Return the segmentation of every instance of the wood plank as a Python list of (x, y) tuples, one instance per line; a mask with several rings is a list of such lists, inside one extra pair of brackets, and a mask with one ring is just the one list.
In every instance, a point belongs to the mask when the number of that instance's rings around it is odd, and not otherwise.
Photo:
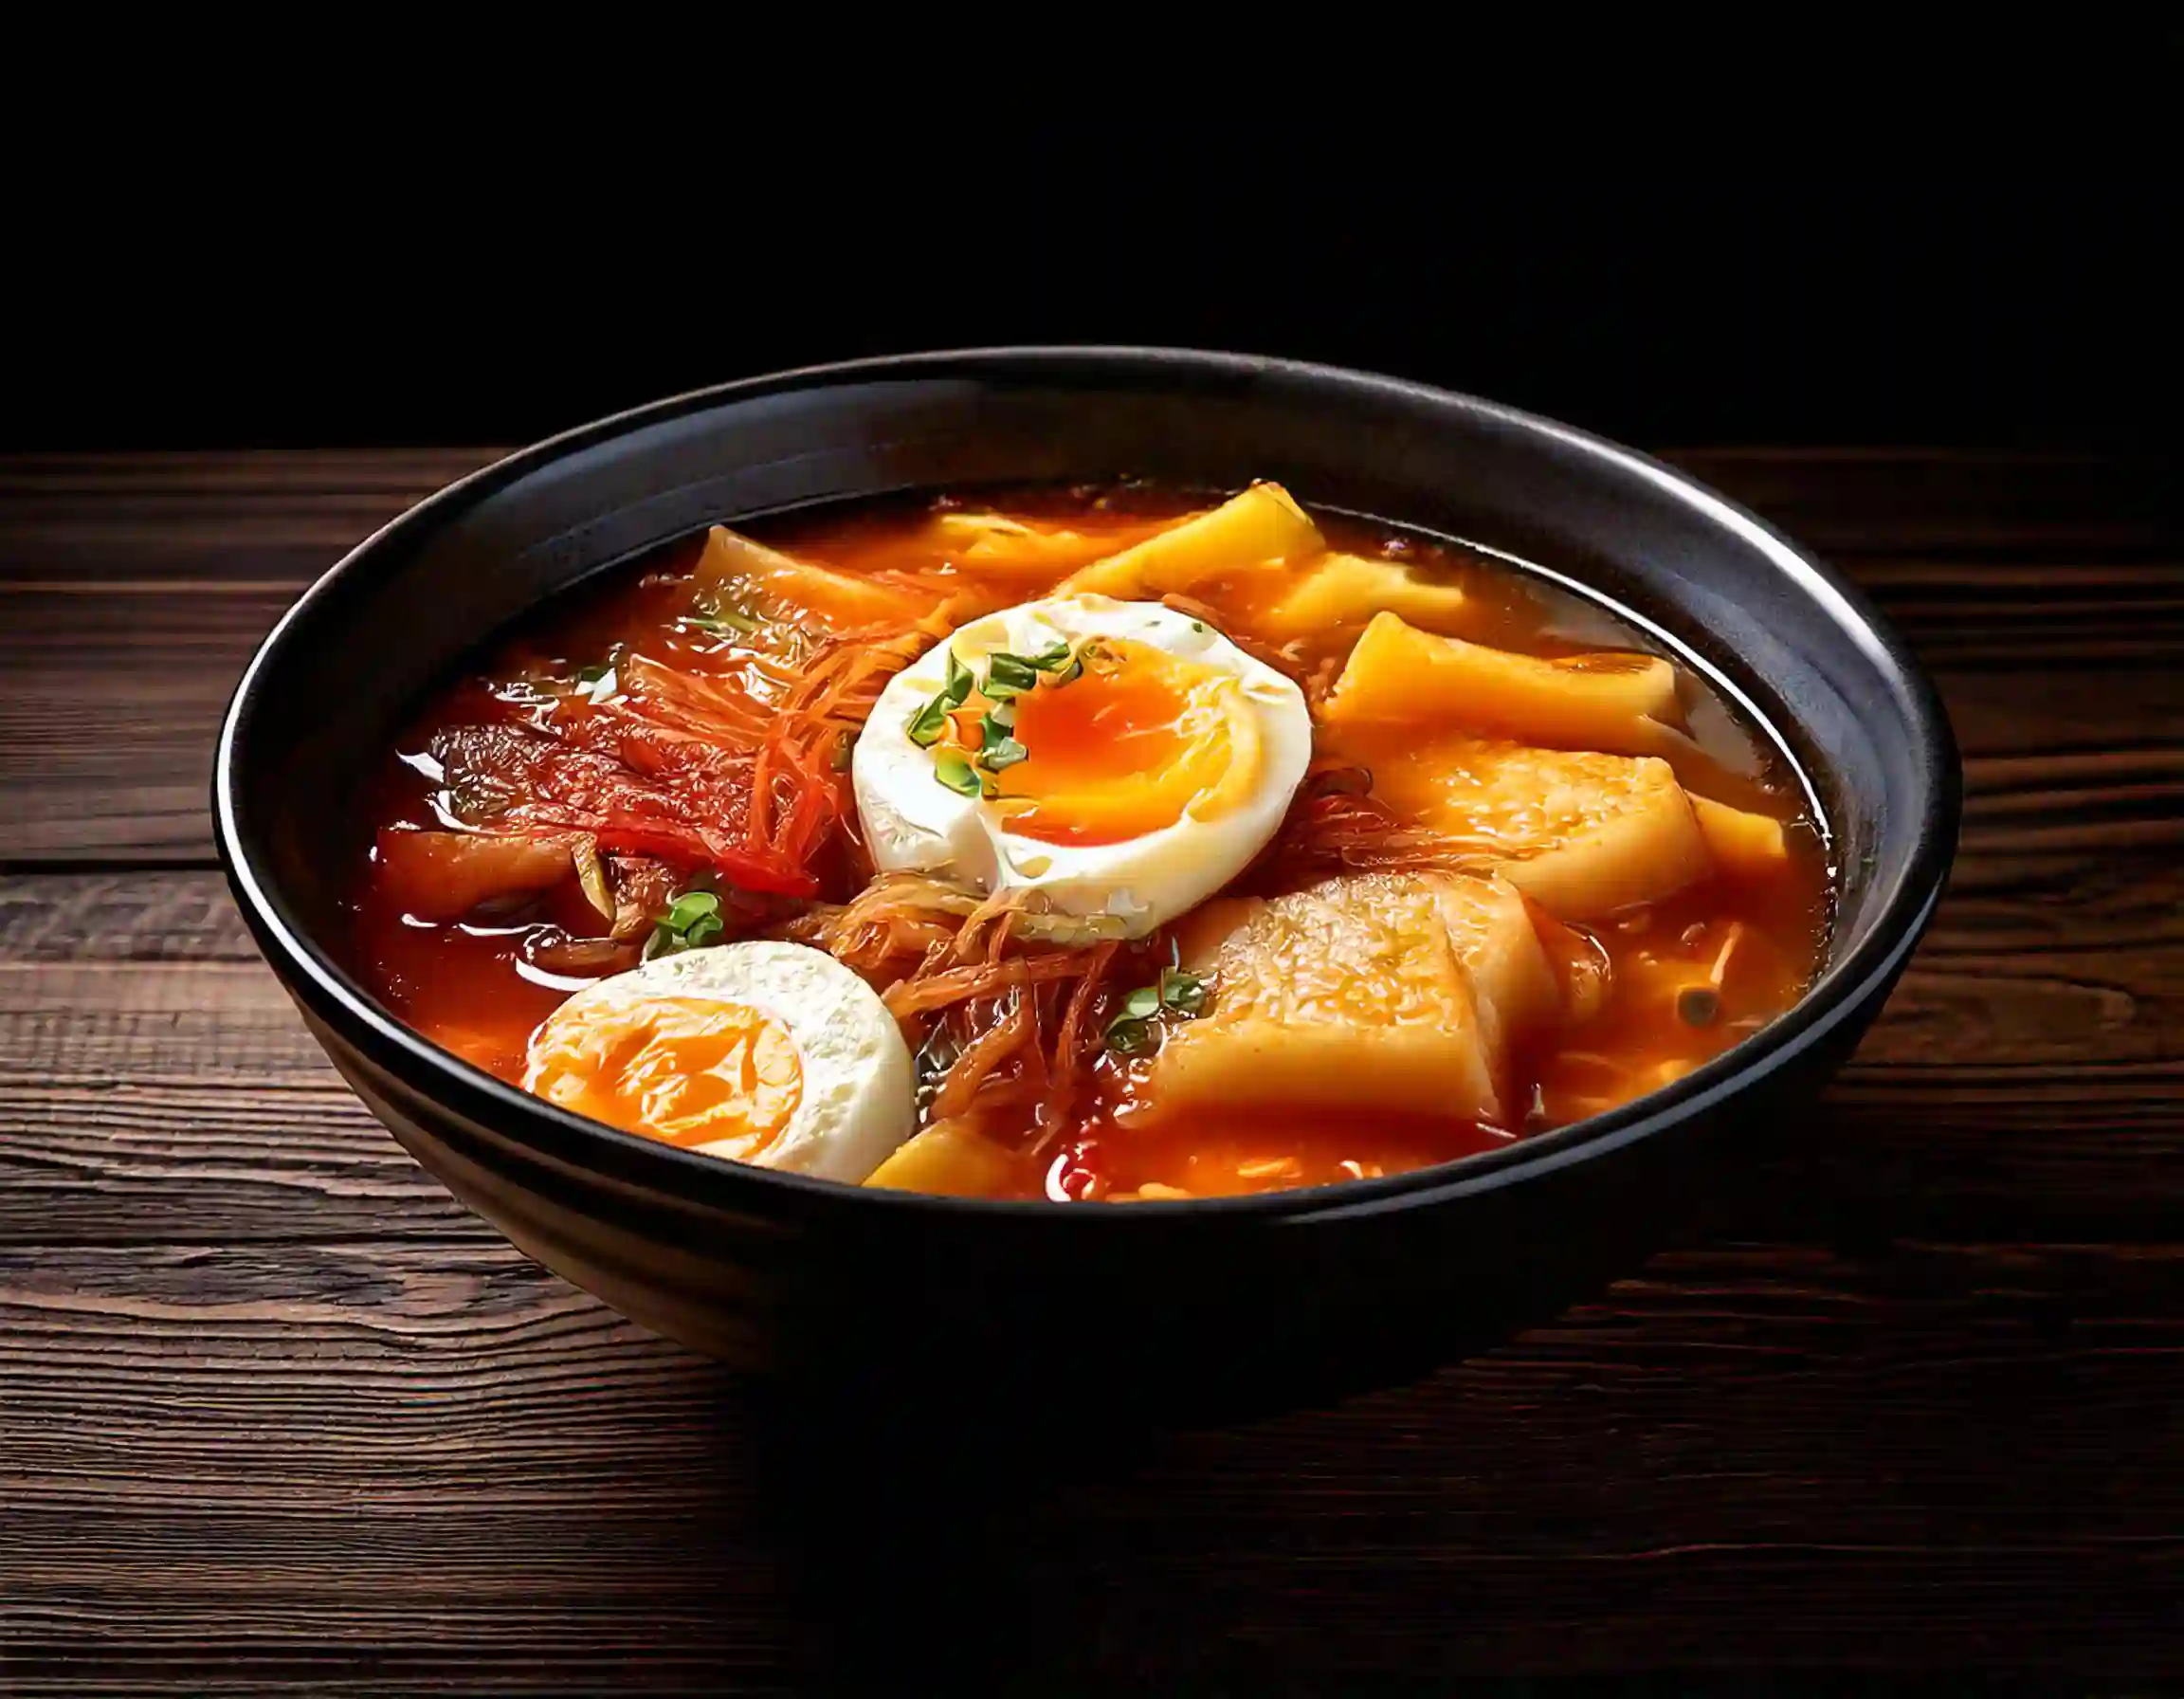
[(0, 621), (26, 645), (9, 691), (0, 701), (0, 786), (11, 802), (0, 824), (0, 862), (209, 860), (209, 801), (212, 748), (228, 698), (252, 650), (293, 598), (293, 588), (229, 584), (203, 593), (133, 584), (87, 592), (0, 590)]
[(900, 1679), (1012, 1671), (1019, 1684), (1145, 1675), (1253, 1681), (1302, 1667), (1320, 1678), (1430, 1670), (1604, 1672), (1740, 1665), (2174, 1672), (2184, 1469), (2171, 1397), (2184, 1337), (2173, 1301), (2184, 1250), (1902, 1242), (1853, 1259), (1796, 1246), (1726, 1246), (1664, 1258), (1594, 1306), (1419, 1387), (1231, 1432), (1175, 1436), (1120, 1455), (1071, 1446), (1061, 1469), (1027, 1469), (995, 1435), (970, 1435), (968, 1453), (829, 1478), (736, 1379), (644, 1338), (500, 1251), (470, 1245), (0, 1250), (0, 1569), (11, 1671), (56, 1671), (95, 1634), (102, 1668), (187, 1678), (230, 1657), (280, 1669), (484, 1680), (503, 1659), (573, 1685), (627, 1658), (638, 1682), (805, 1671), (845, 1635), (878, 1643)]
[(425, 496), (500, 456), (499, 449), (208, 452), (0, 457), (0, 584), (280, 584), (293, 591), (311, 581), (364, 538)]

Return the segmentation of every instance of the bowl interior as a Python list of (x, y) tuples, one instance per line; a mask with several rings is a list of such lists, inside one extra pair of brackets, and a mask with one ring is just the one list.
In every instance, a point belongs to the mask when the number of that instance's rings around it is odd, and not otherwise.
[[(681, 398), (575, 431), (488, 468), (395, 521), (307, 595), (265, 649), (239, 696), (221, 766), (235, 858), (246, 861), (274, 912), (307, 939), (332, 936), (355, 844), (354, 787), (420, 697), (482, 640), (575, 581), (708, 522), (909, 490), (1138, 476), (1201, 486), (1280, 479), (1303, 500), (1505, 550), (1632, 607), (1776, 733), (1815, 788), (1832, 834), (1838, 890), (1829, 962), (1842, 964), (1936, 873), (1953, 818), (1954, 753), (1933, 695), (1853, 593), (1745, 514), (1649, 462), (1561, 427), (1477, 401), (1384, 379), (1237, 356), (1077, 349), (923, 356), (756, 381)], [(369, 1002), (331, 959), (316, 964)]]

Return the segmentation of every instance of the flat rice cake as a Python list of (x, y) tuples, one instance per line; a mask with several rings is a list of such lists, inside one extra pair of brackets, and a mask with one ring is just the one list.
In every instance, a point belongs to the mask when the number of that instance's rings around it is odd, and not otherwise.
[(1502, 880), (1438, 872), (1349, 875), (1270, 900), (1219, 899), (1201, 907), (1179, 929), (1185, 967), (1210, 979), (1213, 994), (1205, 1016), (1172, 1029), (1152, 1069), (1148, 1115), (1163, 1119), (1205, 1106), (1242, 1104), (1325, 1109), (1372, 1109), (1509, 1125), (1510, 1050), (1522, 1036), (1561, 1016), (1560, 994), (1520, 892)]
[(1452, 852), (1473, 854), (1559, 920), (1586, 922), (1666, 897), (1711, 873), (1712, 857), (1692, 805), (1666, 760), (1591, 752), (1543, 750), (1494, 740), (1447, 736), (1419, 740), (1414, 727), (1344, 728), (1340, 753), (1362, 761), (1373, 774), (1374, 796), (1408, 822), (1447, 841)]
[(1081, 568), (1052, 589), (1055, 598), (1095, 594), (1124, 600), (1156, 600), (1167, 594), (1187, 594), (1214, 581), (1315, 557), (1324, 551), (1324, 541), (1309, 518), (1281, 485), (1262, 482), (1217, 507), (1193, 516), (1132, 547)]
[(1324, 706), (1324, 718), (1334, 726), (1389, 722), (1446, 725), (1474, 736), (1501, 738), (1563, 748), (1638, 755), (1658, 753), (1664, 744), (1664, 723), (1679, 714), (1675, 669), (1664, 659), (1636, 652), (1611, 651), (1551, 658), (1508, 651), (1416, 629), (1393, 612), (1382, 612), (1372, 620), (1355, 647)]
[(1783, 821), (1696, 796), (1691, 799), (1699, 823), (1718, 868), (1736, 877), (1761, 878), (1776, 874), (1788, 860), (1788, 841)]
[(1255, 624), (1262, 634), (1283, 641), (1334, 631), (1395, 615), (1405, 630), (1465, 622), (1473, 613), (1469, 598), (1459, 585), (1419, 576), (1400, 561), (1331, 552), (1300, 576), (1283, 578), (1283, 594), (1256, 616)]

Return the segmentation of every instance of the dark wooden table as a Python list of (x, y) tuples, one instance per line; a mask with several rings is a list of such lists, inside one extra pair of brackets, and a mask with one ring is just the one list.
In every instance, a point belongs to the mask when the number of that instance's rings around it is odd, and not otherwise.
[[(2099, 461), (1857, 453), (1688, 453), (1675, 457), (1847, 567), (1882, 598), (1942, 680), (1967, 759), (1968, 822), (1952, 896), (1895, 1002), (1828, 1101), (1825, 1148), (1767, 1177), (1766, 1199), (1704, 1247), (1664, 1257), (1557, 1324), (1415, 1387), (1240, 1431), (1186, 1434), (1105, 1467), (1065, 1411), (995, 1411), (997, 1425), (1047, 1424), (1085, 1467), (956, 1501), (929, 1494), (925, 1526), (861, 1529), (857, 1499), (920, 1471), (889, 1449), (887, 1411), (826, 1483), (778, 1478), (752, 1392), (525, 1263), (417, 1170), (336, 1080), (254, 954), (212, 865), (204, 801), (212, 727), (244, 656), (300, 587), (379, 521), (486, 455), (439, 451), (22, 460), (0, 470), (0, 1689), (200, 1691), (216, 1681), (408, 1692), (441, 1682), (501, 1691), (804, 1685), (862, 1638), (897, 1636), (905, 1691), (938, 1661), (1034, 1692), (1149, 1677), (1199, 1690), (1338, 1690), (1371, 1673), (1670, 1674), (1734, 1687), (1758, 1672), (1909, 1676), (1955, 1669), (2096, 1687), (2184, 1678), (2184, 576), (2174, 467)], [(915, 1592), (925, 1633), (874, 1604), (892, 1574)]]

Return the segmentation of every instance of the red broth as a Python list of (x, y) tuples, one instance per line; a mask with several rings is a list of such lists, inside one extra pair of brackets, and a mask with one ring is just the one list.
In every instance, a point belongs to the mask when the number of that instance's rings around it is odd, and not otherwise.
[[(1543, 929), (1550, 951), (1574, 975), (1603, 976), (1608, 992), (1597, 1010), (1520, 1056), (1520, 1113), (1501, 1126), (1427, 1115), (1276, 1112), (1242, 1107), (1147, 1128), (1131, 1113), (1147, 1087), (1143, 1059), (1100, 1052), (1059, 1125), (1033, 1103), (980, 1126), (1000, 1158), (974, 1189), (1000, 1197), (1077, 1199), (1228, 1195), (1395, 1174), (1484, 1150), (1600, 1112), (1664, 1085), (1736, 1044), (1791, 1007), (1812, 979), (1826, 943), (1829, 890), (1825, 838), (1794, 774), (1777, 750), (1686, 668), (1679, 686), (1691, 749), (1674, 764), (1690, 793), (1785, 824), (1785, 856), (1739, 873), (1723, 867), (1667, 899), (1586, 924)], [(601, 940), (602, 921), (573, 878), (458, 915), (421, 916), (379, 848), (390, 831), (450, 826), (446, 735), (463, 728), (523, 728), (591, 708), (567, 694), (644, 678), (766, 716), (777, 711), (798, 666), (823, 646), (828, 608), (792, 624), (691, 615), (701, 539), (690, 539), (545, 608), (421, 710), (372, 777), (355, 876), (353, 961), (367, 985), (418, 1032), (486, 1071), (519, 1084), (531, 1033), (574, 989), (636, 963), (638, 940)], [(997, 607), (1038, 599), (1072, 568), (1139, 541), (1208, 500), (1132, 486), (1098, 491), (1029, 492), (824, 512), (751, 528), (762, 541), (833, 569), (856, 591), (918, 581), (958, 585)], [(1331, 546), (1404, 563), (1422, 578), (1461, 586), (1468, 599), (1461, 636), (1545, 658), (1652, 645), (1600, 607), (1484, 553), (1331, 516), (1316, 516)], [(1192, 586), (1188, 609), (1321, 692), (1356, 641), (1356, 627), (1280, 640), (1263, 626), (1276, 581), (1262, 574)], [(719, 877), (733, 935), (790, 926), (813, 902), (846, 903), (864, 883), (853, 819), (810, 859), (811, 891), (737, 895), (734, 877)], [(1044, 560), (983, 564), (936, 527), (936, 513), (991, 511), (1024, 520)], [(627, 899), (658, 907), (692, 869), (673, 852), (679, 823), (634, 868)], [(1110, 984), (1086, 1003), (1101, 1019), (1166, 950), (1158, 937), (1116, 956)], [(840, 754), (819, 750), (793, 782), (767, 777), (781, 816), (795, 784), (824, 785)], [(694, 765), (692, 785), (733, 782)], [(1315, 742), (1336, 756), (1341, 740), (1320, 729)], [(916, 1019), (905, 1022), (914, 1048), (927, 1035)]]

